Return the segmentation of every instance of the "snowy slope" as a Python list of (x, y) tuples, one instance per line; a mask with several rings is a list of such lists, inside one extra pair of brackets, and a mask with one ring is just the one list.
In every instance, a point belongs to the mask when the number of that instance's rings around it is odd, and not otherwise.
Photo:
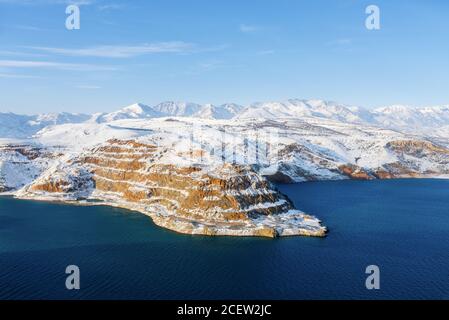
[[(198, 162), (197, 158), (191, 159), (189, 155), (191, 150), (202, 150), (201, 163), (212, 167), (223, 162), (258, 166), (263, 175), (275, 175), (281, 173), (294, 181), (339, 179), (346, 178), (340, 167), (348, 165), (362, 168), (373, 179), (377, 171), (391, 171), (390, 165), (395, 165), (395, 175), (423, 175), (434, 173), (446, 174), (449, 170), (449, 152), (438, 148), (445, 146), (437, 141), (431, 141), (421, 136), (415, 136), (373, 126), (347, 124), (340, 121), (318, 118), (281, 120), (249, 119), (217, 120), (180, 117), (175, 118), (129, 119), (100, 124), (89, 122), (78, 124), (68, 124), (47, 127), (36, 134), (35, 138), (39, 145), (65, 147), (68, 151), (77, 153), (94, 147), (112, 139), (127, 140), (131, 139), (142, 143), (160, 146), (168, 150), (164, 156), (159, 159), (159, 163), (188, 166)], [(406, 144), (400, 149), (393, 149), (388, 145), (410, 141), (417, 144), (416, 151)]]
[(201, 107), (201, 109), (196, 113), (192, 116), (207, 119), (231, 119), (237, 116), (244, 108), (243, 106), (233, 103), (223, 104), (224, 105), (216, 106), (211, 104), (207, 104)]
[(19, 115), (11, 113), (0, 113), (0, 138), (28, 138), (30, 137), (40, 130), (48, 126), (69, 123), (80, 123), (90, 119), (90, 115), (78, 114), (73, 114), (63, 112), (65, 113), (59, 113), (43, 114), (31, 116), (27, 115)]
[(166, 116), (178, 116), (187, 117), (192, 116), (198, 112), (202, 109), (201, 105), (195, 103), (183, 102), (179, 102), (167, 101), (169, 102), (164, 102), (157, 105), (153, 107), (153, 111), (154, 110)]
[(442, 106), (415, 108), (409, 106), (395, 105), (371, 110), (361, 107), (349, 106), (327, 101), (319, 100), (299, 100), (295, 99), (284, 102), (279, 102), (257, 103), (247, 107), (238, 114), (237, 118), (244, 119), (249, 118), (262, 119), (313, 118), (335, 120), (345, 123), (352, 124), (362, 124), (408, 132), (427, 135), (435, 135), (440, 136), (445, 135), (446, 130), (438, 130), (440, 129), (449, 126), (449, 106)]
[(64, 147), (68, 149), (68, 151), (78, 152), (87, 149), (111, 139), (130, 139), (141, 135), (147, 133), (144, 129), (143, 131), (130, 129), (124, 126), (114, 126), (112, 121), (110, 124), (106, 123), (83, 122), (85, 123), (73, 124), (66, 124), (55, 126), (50, 126), (43, 129), (34, 135), (34, 140), (40, 145), (56, 147)]
[(233, 103), (225, 104), (218, 106), (207, 104), (203, 105), (186, 102), (174, 102), (170, 101), (161, 103), (155, 106), (149, 106), (139, 103), (134, 104), (114, 112), (98, 114), (93, 115), (91, 120), (100, 123), (104, 123), (117, 120), (132, 119), (141, 119), (165, 117), (194, 117), (210, 119), (230, 119), (239, 114), (244, 107)]
[(423, 133), (432, 133), (432, 129), (440, 128), (449, 125), (449, 106), (441, 106), (418, 108), (414, 108), (409, 106), (397, 105), (375, 109), (372, 113), (375, 124), (386, 127), (393, 128), (400, 130), (411, 131), (417, 131)]
[(267, 119), (286, 118), (316, 117), (318, 118), (338, 120), (347, 123), (367, 123), (371, 122), (372, 118), (368, 110), (362, 108), (343, 105), (331, 101), (315, 100), (306, 100), (292, 99), (284, 102), (272, 102), (256, 103), (244, 109), (237, 117), (242, 119), (249, 118), (263, 118)]
[(143, 119), (148, 118), (161, 117), (165, 115), (159, 112), (148, 106), (140, 103), (135, 104), (131, 105), (117, 111), (109, 113), (97, 114), (93, 115), (91, 121), (99, 123), (104, 123), (111, 122), (116, 120), (129, 119)]

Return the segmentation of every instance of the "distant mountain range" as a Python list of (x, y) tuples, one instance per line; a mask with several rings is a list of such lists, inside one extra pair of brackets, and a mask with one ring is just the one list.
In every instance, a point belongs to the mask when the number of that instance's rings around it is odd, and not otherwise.
[(325, 119), (337, 121), (349, 124), (363, 124), (407, 132), (442, 137), (449, 137), (449, 105), (418, 108), (396, 105), (371, 110), (361, 107), (356, 107), (323, 100), (306, 100), (293, 99), (281, 102), (260, 102), (245, 106), (232, 103), (220, 105), (204, 104), (204, 105), (186, 102), (164, 102), (154, 106), (150, 106), (139, 103), (134, 104), (110, 113), (97, 113), (92, 115), (82, 114), (63, 113), (44, 114), (31, 116), (27, 115), (19, 115), (11, 113), (0, 113), (0, 138), (29, 138), (44, 128), (53, 125), (88, 122), (106, 123), (118, 120), (170, 117), (195, 117), (205, 119), (227, 120), (232, 119), (302, 119)]

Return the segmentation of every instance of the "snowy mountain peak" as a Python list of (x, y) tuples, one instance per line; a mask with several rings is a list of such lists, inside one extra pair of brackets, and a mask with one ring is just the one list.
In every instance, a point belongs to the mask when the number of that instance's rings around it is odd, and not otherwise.
[(29, 123), (33, 125), (54, 125), (68, 123), (80, 123), (88, 120), (91, 116), (86, 114), (70, 113), (64, 112), (59, 113), (54, 113), (40, 114), (34, 117)]
[(231, 119), (237, 116), (244, 108), (243, 106), (236, 104), (232, 103), (228, 103), (218, 106), (216, 106), (211, 104), (207, 104), (203, 105), (199, 111), (193, 116), (206, 119)]
[(137, 114), (144, 114), (150, 110), (151, 109), (150, 107), (140, 103), (136, 103), (122, 109), (122, 111)]
[(425, 107), (419, 110), (423, 113), (439, 113), (439, 114), (447, 112), (448, 114), (449, 112), (449, 105), (441, 105), (443, 106), (439, 106)]
[(139, 103), (136, 103), (129, 106), (123, 108), (117, 111), (111, 113), (107, 113), (93, 116), (95, 122), (100, 123), (110, 122), (115, 120), (136, 119), (140, 119), (158, 117), (164, 116), (159, 112), (155, 111), (152, 107)]
[(159, 104), (153, 107), (153, 109), (161, 114), (168, 116), (192, 116), (198, 112), (199, 112), (202, 106), (198, 104), (187, 102), (183, 102), (167, 101)]
[(110, 113), (98, 113), (91, 115), (65, 113), (51, 113), (32, 116), (28, 115), (18, 115), (11, 113), (0, 113), (0, 138), (29, 138), (45, 127), (62, 124), (73, 124), (85, 122), (94, 123), (107, 123), (118, 120), (137, 119), (149, 119), (165, 117), (194, 117), (204, 119), (231, 120), (238, 121), (245, 119), (309, 119), (338, 121), (347, 124), (361, 124), (367, 126), (374, 126), (406, 132), (442, 137), (446, 137), (449, 130), (449, 105), (416, 108), (404, 105), (395, 105), (374, 109), (369, 109), (337, 103), (332, 101), (316, 99), (307, 100), (301, 99), (291, 99), (285, 101), (259, 102), (246, 106), (230, 103), (219, 105), (185, 102), (167, 101), (154, 106), (150, 106), (140, 103), (136, 103)]
[(416, 109), (412, 107), (404, 105), (390, 105), (392, 106), (388, 106), (379, 108), (377, 108), (373, 111), (377, 113), (390, 114), (397, 114), (399, 113), (404, 114), (408, 114), (414, 112), (416, 112)]

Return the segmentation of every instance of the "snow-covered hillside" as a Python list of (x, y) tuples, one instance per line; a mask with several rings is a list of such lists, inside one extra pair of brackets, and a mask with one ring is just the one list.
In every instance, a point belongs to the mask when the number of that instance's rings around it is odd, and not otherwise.
[(267, 118), (271, 119), (288, 118), (296, 118), (313, 117), (325, 119), (329, 119), (341, 121), (347, 123), (367, 123), (372, 121), (372, 117), (368, 111), (362, 108), (346, 106), (334, 102), (318, 100), (303, 100), (293, 99), (285, 102), (272, 102), (256, 103), (244, 109), (241, 113), (236, 116), (239, 118)]
[[(217, 120), (182, 117), (165, 117), (161, 118), (129, 119), (118, 120), (107, 123), (87, 122), (75, 124), (66, 124), (46, 127), (37, 133), (32, 141), (41, 147), (65, 149), (67, 153), (78, 154), (85, 150), (89, 150), (110, 140), (132, 140), (141, 143), (156, 145), (170, 151), (158, 159), (159, 163), (190, 166), (199, 163), (213, 168), (215, 164), (230, 163), (255, 166), (260, 173), (278, 181), (295, 181), (361, 178), (365, 179), (391, 177), (433, 176), (449, 174), (449, 142), (401, 132), (360, 124), (350, 124), (339, 121), (320, 118), (260, 119), (243, 119)], [(201, 150), (202, 155), (199, 160), (196, 156), (192, 159), (188, 156), (194, 150)]]
[(232, 103), (224, 104), (219, 106), (211, 105), (213, 104), (204, 105), (198, 112), (193, 115), (196, 117), (207, 119), (231, 119), (237, 116), (244, 108), (243, 106)]
[(48, 126), (69, 123), (80, 123), (89, 120), (91, 116), (83, 114), (75, 114), (62, 112), (64, 113), (59, 113), (43, 114), (31, 116), (27, 115), (19, 115), (12, 113), (0, 113), (0, 138), (29, 138), (40, 130)]
[(91, 122), (104, 123), (111, 122), (116, 120), (129, 119), (140, 119), (160, 117), (164, 115), (150, 107), (140, 103), (134, 104), (114, 112), (108, 113), (104, 113), (94, 114), (91, 119)]
[(435, 130), (449, 126), (449, 106), (441, 106), (417, 108), (406, 106), (397, 105), (379, 108), (372, 110), (361, 107), (351, 106), (320, 100), (299, 100), (295, 99), (282, 102), (257, 103), (245, 108), (236, 116), (239, 118), (267, 118), (271, 119), (288, 118), (313, 118), (335, 120), (345, 123), (352, 124), (361, 124), (386, 128), (407, 132), (429, 135), (435, 135), (440, 136), (446, 134)]
[(375, 124), (382, 126), (410, 132), (424, 133), (425, 134), (432, 135), (436, 134), (439, 136), (446, 134), (443, 132), (439, 132), (437, 130), (448, 126), (449, 122), (449, 106), (441, 106), (418, 108), (414, 108), (409, 106), (395, 105), (387, 107), (375, 109), (372, 113)]

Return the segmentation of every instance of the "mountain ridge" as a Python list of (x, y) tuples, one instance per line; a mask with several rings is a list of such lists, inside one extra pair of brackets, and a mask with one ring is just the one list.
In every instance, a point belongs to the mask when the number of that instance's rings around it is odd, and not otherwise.
[(71, 123), (93, 122), (100, 123), (109, 123), (117, 120), (161, 118), (166, 117), (185, 117), (220, 120), (243, 119), (272, 119), (295, 118), (313, 118), (333, 120), (344, 123), (369, 125), (408, 132), (414, 132), (439, 136), (445, 136), (449, 126), (449, 105), (422, 107), (414, 107), (403, 105), (394, 105), (371, 109), (343, 104), (332, 101), (314, 99), (310, 100), (300, 99), (291, 99), (284, 101), (262, 102), (256, 102), (246, 106), (233, 103), (227, 103), (219, 105), (185, 102), (167, 101), (151, 106), (141, 103), (135, 103), (112, 112), (95, 113), (91, 115), (65, 112), (33, 115), (23, 115), (12, 113), (0, 113), (0, 137), (7, 138), (29, 138), (47, 126)]

